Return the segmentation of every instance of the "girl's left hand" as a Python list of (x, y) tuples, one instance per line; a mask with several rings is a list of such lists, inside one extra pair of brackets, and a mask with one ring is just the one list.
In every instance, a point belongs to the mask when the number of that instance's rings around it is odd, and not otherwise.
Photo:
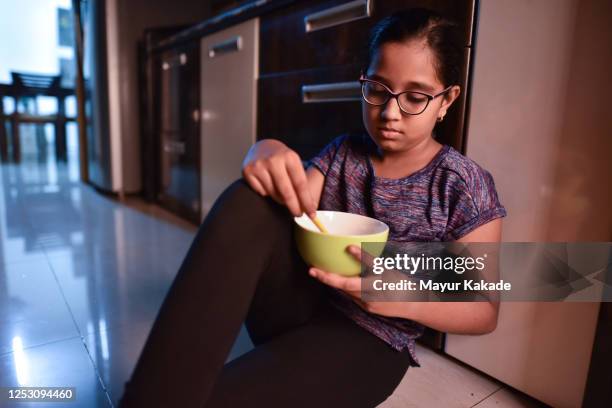
[[(317, 268), (311, 267), (309, 270), (309, 274), (323, 283), (329, 286), (340, 290), (350, 296), (355, 303), (368, 312), (389, 317), (396, 317), (407, 318), (408, 306), (409, 302), (386, 302), (366, 301), (362, 300), (362, 278), (358, 276), (349, 277), (325, 271)], [(370, 255), (366, 252), (362, 252), (358, 246), (350, 245), (347, 250), (357, 261), (366, 263), (366, 265), (371, 265), (372, 261)]]

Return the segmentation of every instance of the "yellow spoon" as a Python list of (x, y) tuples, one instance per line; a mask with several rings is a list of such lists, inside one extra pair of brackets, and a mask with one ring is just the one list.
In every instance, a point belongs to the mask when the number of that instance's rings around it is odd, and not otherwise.
[(313, 217), (311, 217), (311, 219), (316, 226), (320, 231), (320, 232), (324, 234), (328, 234), (329, 232), (316, 215)]

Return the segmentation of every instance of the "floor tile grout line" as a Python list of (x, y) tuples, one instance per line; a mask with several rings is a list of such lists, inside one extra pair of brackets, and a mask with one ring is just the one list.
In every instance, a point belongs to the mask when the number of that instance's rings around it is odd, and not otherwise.
[(499, 388), (495, 390), (488, 395), (483, 398), (475, 404), (470, 407), (473, 408), (475, 407), (484, 401), (489, 398), (496, 393), (503, 389), (503, 386), (499, 386)]
[(110, 396), (109, 390), (103, 379), (101, 375), (98, 367), (95, 361), (92, 356), (92, 354), (89, 349), (85, 340), (82, 336), (81, 341), (83, 346), (92, 365), (99, 381), (102, 387), (108, 401), (111, 407), (114, 408), (114, 405)]
[(79, 327), (71, 307), (67, 300), (67, 298), (55, 271), (55, 270), (47, 252), (45, 248), (44, 251), (46, 259), (48, 266), (50, 269), (53, 277), (57, 285), (58, 289), (67, 308), (74, 325), (78, 334), (81, 338), (83, 337), (82, 333)]
[[(79, 335), (74, 335), (76, 336), (72, 336), (54, 340), (48, 341), (42, 343), (29, 345), (30, 346), (23, 347), (23, 351), (26, 351), (41, 347), (50, 345), (71, 340), (79, 339), (82, 337)], [(0, 354), (0, 358), (5, 357), (14, 353), (14, 351), (7, 351), (5, 352), (1, 352)]]
[[(23, 350), (26, 351), (47, 346), (72, 340), (80, 340), (85, 349), (88, 358), (93, 366), (96, 377), (101, 385), (103, 391), (108, 401), (111, 408), (115, 408), (107, 388), (102, 379), (99, 373), (95, 363), (92, 359), (91, 355), (84, 340), (82, 336), (78, 335), (74, 336), (34, 345), (29, 346), (24, 348)], [(11, 351), (10, 352), (0, 353), (0, 358), (8, 356), (15, 352)]]
[[(95, 374), (98, 379), (105, 394), (107, 399), (113, 408), (114, 408), (108, 392), (108, 388), (103, 379), (101, 375), (100, 371), (91, 354), (88, 347), (87, 347), (85, 339), (77, 322), (71, 307), (64, 292), (58, 277), (52, 264), (47, 253), (46, 248), (44, 248), (44, 251), (47, 262), (62, 297), (70, 315), (79, 337), (87, 355), (92, 365)], [(87, 335), (91, 335), (88, 332)]]

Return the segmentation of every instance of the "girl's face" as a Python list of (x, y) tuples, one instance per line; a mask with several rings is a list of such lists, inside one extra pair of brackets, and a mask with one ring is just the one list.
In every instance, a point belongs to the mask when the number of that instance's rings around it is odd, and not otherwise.
[[(377, 106), (369, 104), (362, 100), (362, 112), (364, 124), (370, 136), (383, 152), (393, 153), (406, 151), (430, 139), (437, 119), (444, 116), (449, 107), (459, 94), (459, 86), (453, 86), (447, 93), (430, 101), (425, 111), (417, 115), (410, 115), (401, 111), (395, 98), (391, 97), (385, 105)], [(375, 54), (364, 77), (384, 83), (392, 92), (397, 93), (408, 90), (422, 92), (433, 96), (443, 91), (445, 87), (438, 78), (434, 66), (435, 58), (430, 49), (423, 41), (415, 40), (401, 43), (384, 43)]]

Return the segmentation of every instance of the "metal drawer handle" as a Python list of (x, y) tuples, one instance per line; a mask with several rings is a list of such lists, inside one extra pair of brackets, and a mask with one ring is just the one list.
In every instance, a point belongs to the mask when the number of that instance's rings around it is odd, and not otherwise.
[(209, 48), (208, 53), (209, 58), (214, 58), (217, 56), (225, 54), (232, 52), (240, 51), (243, 47), (243, 41), (242, 36), (237, 36), (214, 45)]
[(361, 100), (361, 84), (357, 81), (352, 81), (350, 82), (344, 82), (325, 84), (307, 85), (303, 85), (301, 89), (302, 93), (302, 103), (321, 103), (347, 101), (357, 101)]
[(372, 0), (355, 0), (350, 2), (308, 15), (304, 19), (304, 24), (305, 32), (311, 32), (361, 19), (370, 17), (372, 13)]

